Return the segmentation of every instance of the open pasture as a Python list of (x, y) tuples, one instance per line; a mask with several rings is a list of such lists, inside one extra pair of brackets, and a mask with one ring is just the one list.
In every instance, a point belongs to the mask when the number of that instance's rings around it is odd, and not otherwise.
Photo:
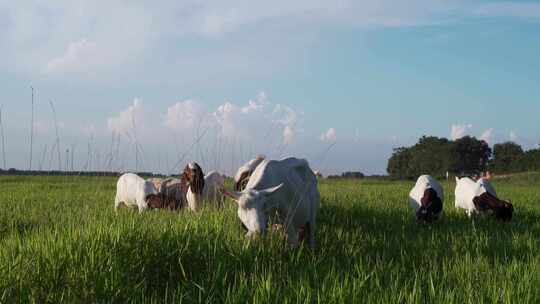
[(321, 206), (317, 220), (317, 245), (313, 254), (306, 247), (291, 250), (276, 233), (254, 241), (246, 241), (233, 203), (229, 201), (223, 211), (206, 209), (199, 213), (152, 211), (139, 215), (136, 211), (122, 209), (117, 216), (113, 210), (115, 179), (100, 177), (0, 177), (0, 303), (29, 302), (45, 303), (74, 302), (280, 303), (537, 303), (540, 298), (540, 175), (532, 174), (493, 181), (500, 197), (513, 200), (516, 212), (511, 223), (500, 223), (489, 217), (470, 219), (453, 207), (453, 183), (445, 183), (444, 219), (431, 226), (416, 225), (406, 197), (414, 182), (320, 180)]

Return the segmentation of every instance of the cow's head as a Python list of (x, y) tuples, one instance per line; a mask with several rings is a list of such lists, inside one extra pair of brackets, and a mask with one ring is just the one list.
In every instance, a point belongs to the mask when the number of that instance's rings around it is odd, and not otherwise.
[(438, 196), (437, 192), (433, 188), (429, 188), (425, 190), (425, 191), (423, 196), (421, 200), (421, 206), (417, 212), (416, 217), (417, 221), (422, 222), (430, 223), (437, 219), (437, 215), (442, 211), (442, 200)]
[(507, 202), (499, 199), (493, 195), (488, 192), (486, 192), (476, 197), (472, 200), (476, 208), (481, 211), (492, 210), (496, 218), (503, 221), (511, 221), (513, 214), (513, 206), (511, 202)]
[(280, 183), (280, 185), (263, 190), (256, 190), (250, 189), (239, 192), (231, 192), (223, 191), (225, 195), (237, 203), (238, 207), (238, 216), (247, 232), (247, 236), (250, 237), (265, 232), (268, 224), (268, 219), (267, 210), (269, 207), (267, 204), (268, 199), (280, 189), (284, 185)]
[(196, 163), (189, 163), (184, 169), (182, 176), (182, 182), (186, 183), (190, 187), (192, 192), (196, 194), (200, 194), (202, 195), (204, 187), (204, 174), (200, 166)]

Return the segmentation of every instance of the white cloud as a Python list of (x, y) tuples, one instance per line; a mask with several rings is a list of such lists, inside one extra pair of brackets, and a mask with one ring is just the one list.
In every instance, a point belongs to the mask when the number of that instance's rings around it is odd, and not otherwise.
[(517, 143), (519, 140), (519, 138), (515, 131), (511, 131), (509, 135), (510, 142), (511, 141)]
[(486, 142), (490, 145), (493, 144), (494, 138), (494, 130), (493, 128), (489, 128), (482, 133), (480, 137), (480, 140), (484, 140)]
[(470, 129), (472, 129), (472, 124), (455, 124), (451, 126), (451, 130), (450, 135), (451, 140), (456, 140), (461, 138), (467, 135)]
[(141, 101), (137, 98), (135, 98), (132, 104), (125, 110), (119, 113), (117, 116), (109, 118), (107, 122), (108, 130), (115, 133), (120, 134), (130, 133), (139, 128), (143, 124), (144, 118), (144, 112)]
[(164, 125), (173, 130), (179, 132), (184, 132), (193, 130), (198, 124), (200, 124), (205, 117), (206, 113), (203, 108), (201, 104), (193, 100), (187, 100), (185, 101), (176, 103), (172, 106), (168, 108), (165, 117)]
[[(0, 4), (0, 44), (7, 56), (0, 59), (31, 72), (38, 66), (50, 73), (68, 72), (107, 67), (113, 68), (128, 62), (140, 62), (141, 56), (153, 60), (155, 55), (171, 48), (171, 43), (180, 44), (193, 42), (193, 38), (219, 38), (240, 33), (255, 33), (258, 42), (263, 41), (270, 36), (283, 38), (282, 30), (311, 31), (315, 28), (360, 28), (405, 27), (439, 23), (480, 14), (492, 14), (509, 10), (515, 15), (536, 15), (539, 6), (535, 4), (498, 3), (493, 5), (475, 6), (459, 1), (444, 1), (414, 0), (398, 3), (388, 0), (369, 0), (365, 1), (343, 0), (336, 2), (321, 0), (276, 1), (265, 3), (242, 0), (233, 0), (224, 2), (188, 0), (182, 1), (161, 1), (159, 5), (137, 1), (128, 2), (78, 1), (59, 0), (40, 3), (26, 2), (13, 5), (5, 1)], [(257, 43), (245, 49), (256, 48), (260, 50), (267, 47)], [(235, 46), (233, 54), (250, 53)], [(184, 55), (176, 55), (177, 61)]]
[(246, 106), (239, 106), (229, 102), (220, 105), (213, 114), (215, 121), (221, 128), (221, 135), (230, 139), (241, 139), (249, 141), (257, 140), (262, 142), (270, 140), (272, 135), (279, 135), (281, 143), (288, 144), (292, 143), (298, 131), (299, 114), (291, 108), (280, 104), (273, 105), (268, 102), (265, 92), (259, 94), (256, 100), (250, 100)]
[(62, 56), (54, 58), (47, 63), (46, 70), (48, 73), (63, 72), (78, 72), (83, 71), (88, 67), (96, 64), (100, 59), (96, 44), (83, 38), (83, 39), (70, 43)]
[(337, 138), (336, 130), (334, 128), (330, 128), (329, 130), (322, 134), (321, 135), (319, 138), (320, 140), (325, 142), (328, 141), (335, 141)]

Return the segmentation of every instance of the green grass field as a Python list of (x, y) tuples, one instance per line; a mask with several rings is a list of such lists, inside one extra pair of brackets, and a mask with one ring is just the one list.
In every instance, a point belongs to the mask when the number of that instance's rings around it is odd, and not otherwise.
[(45, 303), (73, 302), (270, 303), (540, 303), (540, 175), (531, 174), (494, 181), (500, 198), (512, 200), (515, 206), (514, 220), (506, 225), (488, 217), (480, 217), (472, 221), (453, 207), (453, 183), (445, 184), (445, 217), (434, 226), (417, 225), (408, 206), (407, 195), (414, 182), (362, 181), (321, 181), (320, 186), (322, 200), (317, 226), (317, 247), (314, 253), (305, 248), (290, 249), (279, 234), (273, 234), (254, 241), (245, 240), (232, 201), (222, 211), (206, 209), (199, 213), (154, 211), (140, 215), (134, 211), (125, 209), (116, 216), (113, 210), (115, 180), (111, 178), (87, 177), (0, 177), (0, 303), (30, 302)]

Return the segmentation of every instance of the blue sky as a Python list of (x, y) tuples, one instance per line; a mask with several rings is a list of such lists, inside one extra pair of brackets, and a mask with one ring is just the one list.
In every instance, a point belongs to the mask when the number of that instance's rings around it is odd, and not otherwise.
[(275, 1), (270, 4), (236, 0), (228, 1), (165, 1), (151, 5), (142, 2), (56, 1), (52, 4), (39, 1), (0, 1), (0, 91), (8, 167), (27, 168), (29, 157), (30, 111), (30, 84), (36, 89), (33, 165), (35, 169), (58, 168), (54, 122), (49, 101), (53, 102), (57, 111), (62, 162), (66, 161), (65, 150), (74, 148), (74, 168), (177, 172), (175, 164), (195, 160), (209, 170), (215, 169), (229, 173), (244, 161), (259, 153), (275, 158), (291, 155), (308, 158), (314, 168), (328, 174), (349, 170), (360, 170), (367, 173), (384, 173), (392, 148), (412, 144), (424, 134), (456, 138), (469, 134), (485, 139), (491, 144), (513, 139), (527, 148), (535, 148), (540, 141), (540, 3), (533, 1), (410, 1), (402, 4), (394, 1)]

